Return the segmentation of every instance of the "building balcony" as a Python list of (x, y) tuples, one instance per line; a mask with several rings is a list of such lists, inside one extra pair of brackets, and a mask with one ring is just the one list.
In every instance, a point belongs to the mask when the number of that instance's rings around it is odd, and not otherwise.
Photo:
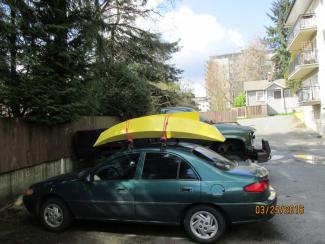
[(296, 57), (294, 59), (289, 65), (289, 74), (288, 79), (291, 80), (298, 80), (302, 79), (309, 74), (317, 69), (318, 69), (319, 66), (317, 58), (317, 51), (315, 50), (301, 50), (303, 51), (297, 53)]
[(287, 49), (290, 51), (293, 51), (301, 49), (301, 43), (307, 42), (307, 41), (311, 40), (317, 30), (316, 19), (316, 17), (314, 13), (310, 14), (306, 14), (300, 15), (296, 22), (295, 23), (290, 34), (289, 33), (288, 41), (288, 45)]
[(320, 86), (312, 86), (308, 87), (305, 87), (301, 88), (298, 92), (298, 97), (299, 105), (302, 106), (308, 106), (318, 104), (320, 104), (319, 87)]

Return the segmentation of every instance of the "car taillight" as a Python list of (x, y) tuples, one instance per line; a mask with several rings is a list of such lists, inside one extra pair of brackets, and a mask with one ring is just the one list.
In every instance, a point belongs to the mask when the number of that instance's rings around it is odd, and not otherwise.
[(264, 192), (268, 187), (268, 181), (260, 181), (262, 182), (257, 182), (246, 186), (244, 187), (244, 191), (249, 192)]

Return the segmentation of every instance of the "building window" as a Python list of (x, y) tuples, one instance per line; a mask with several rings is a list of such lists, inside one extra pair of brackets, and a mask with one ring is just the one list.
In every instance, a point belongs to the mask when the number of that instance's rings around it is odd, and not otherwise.
[(256, 101), (265, 101), (264, 95), (264, 91), (256, 91)]
[(281, 90), (274, 90), (274, 99), (281, 99), (282, 95), (281, 97)]
[(284, 97), (292, 97), (293, 95), (290, 89), (285, 89), (284, 92)]

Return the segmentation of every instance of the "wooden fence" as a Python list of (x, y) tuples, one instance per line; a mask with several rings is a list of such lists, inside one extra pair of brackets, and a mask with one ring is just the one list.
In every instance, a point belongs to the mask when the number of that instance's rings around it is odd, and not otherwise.
[(75, 131), (82, 130), (104, 128), (110, 127), (118, 122), (118, 119), (114, 117), (83, 117), (78, 121), (71, 123), (58, 126), (41, 126), (22, 122), (16, 119), (12, 119), (4, 118), (0, 119), (0, 174), (3, 173), (39, 164), (43, 162), (51, 161), (72, 156), (72, 137)]
[(231, 110), (225, 111), (219, 111), (215, 112), (211, 111), (207, 112), (201, 112), (202, 117), (203, 117), (207, 120), (212, 121), (216, 123), (221, 122), (237, 122), (238, 117), (239, 118), (243, 118), (262, 117), (267, 116), (267, 106), (265, 105), (260, 105), (256, 106), (249, 106), (237, 108), (232, 108)]
[(268, 116), (267, 107), (267, 105), (260, 105), (256, 106), (248, 106), (244, 107), (246, 108), (246, 116), (245, 116), (246, 118), (257, 117), (263, 117)]
[[(43, 126), (26, 123), (16, 119), (0, 118), (0, 174), (11, 171), (36, 165), (45, 162), (56, 160), (61, 158), (70, 157), (72, 154), (72, 138), (75, 131), (82, 130), (87, 130), (103, 128), (107, 128), (120, 121), (114, 117), (82, 117), (79, 121), (59, 126)], [(250, 107), (236, 108), (229, 111), (215, 112), (204, 112), (200, 114), (206, 119), (215, 122), (236, 122), (238, 117), (252, 117), (267, 116), (267, 106), (248, 106)]]
[(207, 112), (201, 112), (201, 116), (206, 120), (211, 121), (216, 123), (219, 122), (236, 122), (237, 120), (237, 115), (236, 111), (232, 110), (228, 110), (230, 111), (221, 111), (215, 112), (211, 111)]

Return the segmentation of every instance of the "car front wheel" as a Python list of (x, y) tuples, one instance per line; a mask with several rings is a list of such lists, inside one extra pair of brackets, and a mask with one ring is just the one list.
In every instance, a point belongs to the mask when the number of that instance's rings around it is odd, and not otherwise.
[(71, 225), (72, 221), (72, 216), (66, 204), (61, 200), (57, 198), (48, 198), (42, 205), (40, 215), (41, 221), (44, 226), (48, 229), (52, 231), (58, 231), (63, 230), (67, 228)]
[(184, 226), (186, 231), (192, 240), (201, 243), (212, 243), (219, 239), (225, 231), (226, 227), (226, 223), (224, 218), (222, 214), (216, 209), (212, 207), (208, 206), (198, 206), (189, 210), (186, 214), (184, 221)]

